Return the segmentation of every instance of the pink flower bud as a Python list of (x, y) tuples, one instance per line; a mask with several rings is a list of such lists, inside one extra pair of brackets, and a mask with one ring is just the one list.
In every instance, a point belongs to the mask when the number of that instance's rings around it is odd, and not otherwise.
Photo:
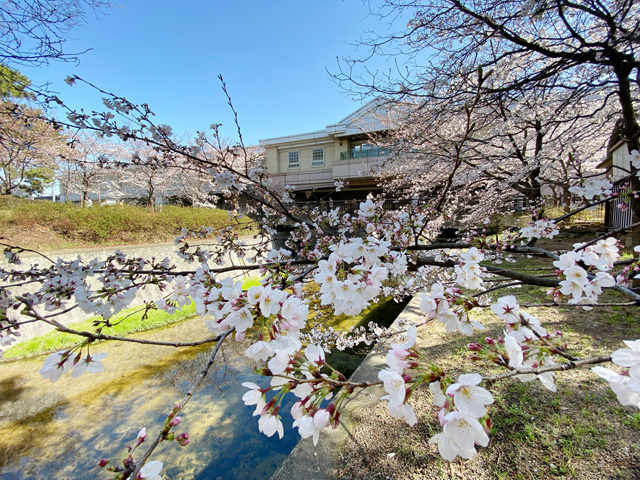
[(474, 342), (467, 344), (467, 346), (468, 350), (477, 352), (481, 351), (483, 347), (479, 343), (475, 342)]
[(146, 427), (143, 427), (139, 432), (137, 438), (137, 443), (136, 445), (138, 446), (145, 441), (147, 433), (146, 431)]
[(181, 422), (181, 417), (177, 416), (175, 417), (174, 417), (170, 420), (169, 425), (171, 427), (179, 425)]
[(185, 432), (176, 436), (176, 441), (183, 447), (190, 443), (189, 436), (187, 432)]
[(107, 460), (103, 458), (104, 459), (100, 459), (100, 461), (98, 463), (98, 467), (101, 468), (105, 467), (109, 462), (109, 460)]
[(439, 420), (441, 427), (445, 427), (444, 426), (447, 422), (444, 418), (447, 412), (446, 412), (445, 408), (441, 408), (438, 414)]

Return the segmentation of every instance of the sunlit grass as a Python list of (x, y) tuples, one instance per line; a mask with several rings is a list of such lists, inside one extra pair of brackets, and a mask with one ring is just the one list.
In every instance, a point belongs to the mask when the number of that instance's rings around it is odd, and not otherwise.
[[(239, 224), (229, 219), (227, 210), (209, 208), (166, 206), (156, 210), (141, 206), (123, 205), (94, 206), (86, 209), (70, 203), (55, 203), (50, 201), (18, 199), (0, 196), (0, 229), (9, 229), (27, 232), (47, 230), (52, 237), (47, 245), (37, 245), (42, 249), (80, 246), (133, 244), (138, 243), (154, 243), (173, 240), (179, 233), (181, 228), (196, 230), (204, 226), (218, 230), (233, 226), (245, 235), (252, 232), (253, 225), (248, 217), (242, 217)], [(34, 247), (28, 244), (30, 238), (25, 234), (22, 239), (28, 243), (20, 246)]]
[[(147, 318), (142, 320), (142, 307), (135, 307), (127, 309), (115, 316), (110, 320), (115, 325), (101, 329), (103, 334), (117, 336), (123, 336), (137, 332), (145, 331), (176, 323), (188, 318), (195, 316), (195, 305), (191, 303), (172, 315), (160, 310), (153, 310), (149, 312)], [(13, 360), (31, 357), (70, 348), (77, 344), (83, 338), (76, 335), (64, 332), (52, 331), (9, 348), (5, 351), (4, 360)], [(96, 317), (70, 325), (69, 327), (81, 331), (96, 331), (93, 322), (101, 317)]]

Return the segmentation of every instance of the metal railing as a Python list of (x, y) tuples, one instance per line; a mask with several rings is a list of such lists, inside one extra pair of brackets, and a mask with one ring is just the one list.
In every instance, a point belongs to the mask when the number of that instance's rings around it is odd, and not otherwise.
[[(347, 213), (353, 214), (355, 212), (360, 208), (360, 203), (365, 201), (367, 199), (361, 198), (363, 199), (328, 201), (319, 201), (315, 202), (311, 201), (296, 202), (296, 205), (304, 209), (318, 208), (322, 211), (329, 211), (338, 208), (340, 215)], [(400, 209), (401, 207), (428, 203), (428, 199), (421, 199), (417, 200), (407, 199), (394, 199), (386, 198), (382, 208), (386, 211), (391, 210), (391, 211)]]
[(340, 160), (356, 159), (365, 158), (372, 158), (389, 155), (391, 151), (389, 149), (378, 147), (362, 150), (353, 150), (345, 152), (340, 152)]
[[(633, 210), (629, 204), (627, 199), (623, 199), (616, 197), (608, 201), (606, 205), (605, 218), (605, 225), (609, 228), (617, 229), (630, 226), (633, 222)], [(617, 182), (613, 185), (612, 192), (614, 194), (622, 192), (628, 188), (628, 182)]]

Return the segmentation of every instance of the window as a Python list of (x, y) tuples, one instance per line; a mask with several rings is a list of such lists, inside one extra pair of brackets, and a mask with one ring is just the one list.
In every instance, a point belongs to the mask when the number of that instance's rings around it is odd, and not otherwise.
[(312, 152), (312, 167), (323, 167), (324, 165), (324, 148), (320, 148), (318, 149), (313, 149)]
[(293, 152), (289, 152), (288, 155), (288, 168), (290, 169), (299, 168), (300, 166), (299, 158), (299, 154), (298, 150)]

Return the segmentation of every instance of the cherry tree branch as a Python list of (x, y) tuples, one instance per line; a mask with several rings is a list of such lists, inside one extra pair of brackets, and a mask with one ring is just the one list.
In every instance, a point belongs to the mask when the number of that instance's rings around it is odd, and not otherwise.
[[(207, 362), (196, 378), (187, 392), (179, 404), (178, 408), (175, 408), (173, 413), (176, 415), (185, 408), (186, 405), (193, 396), (208, 374), (215, 361), (216, 356), (225, 339), (235, 330), (233, 328), (226, 331), (216, 339), (217, 343), (212, 352)], [(125, 475), (124, 479), (135, 479), (146, 462), (155, 449), (164, 438), (167, 432), (164, 430), (158, 434), (142, 456), (135, 464), (135, 469), (129, 475)]]
[(579, 360), (566, 362), (561, 364), (550, 366), (535, 368), (514, 369), (506, 373), (489, 376), (484, 376), (483, 379), (489, 385), (497, 381), (519, 375), (535, 374), (536, 375), (549, 372), (564, 371), (590, 365), (599, 364), (611, 361), (611, 356), (596, 356)]

